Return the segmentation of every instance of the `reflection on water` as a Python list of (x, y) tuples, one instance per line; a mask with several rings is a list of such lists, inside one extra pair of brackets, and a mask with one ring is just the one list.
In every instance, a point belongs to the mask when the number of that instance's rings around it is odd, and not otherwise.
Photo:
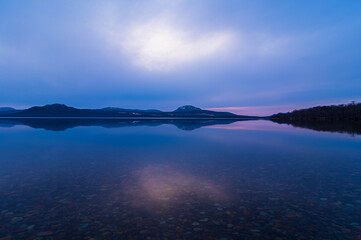
[(338, 120), (332, 121), (320, 120), (316, 121), (293, 121), (289, 122), (275, 121), (281, 124), (290, 124), (295, 127), (307, 128), (310, 129), (318, 131), (328, 132), (332, 132), (347, 133), (353, 135), (357, 134), (360, 135), (361, 133), (361, 122), (359, 121), (336, 121)]
[(149, 165), (135, 172), (135, 185), (127, 186), (132, 196), (134, 205), (139, 206), (143, 206), (153, 211), (158, 206), (174, 207), (174, 205), (183, 204), (187, 202), (186, 199), (191, 199), (196, 197), (197, 199), (219, 201), (225, 200), (227, 196), (221, 186), (212, 180), (206, 179), (192, 175), (186, 172), (182, 172), (166, 165)]
[[(102, 118), (0, 118), (0, 127), (13, 127), (19, 125), (25, 125), (34, 128), (39, 128), (52, 131), (63, 131), (72, 128), (82, 126), (99, 126), (107, 128), (114, 128), (136, 126), (159, 126), (165, 124), (170, 124), (175, 126), (183, 130), (192, 130), (206, 126), (209, 126), (219, 124), (229, 124), (237, 121), (236, 120), (218, 119), (199, 119), (195, 120), (189, 119), (144, 119), (128, 119), (110, 118), (106, 119)], [(247, 121), (245, 120), (237, 120), (240, 121)]]
[[(27, 124), (38, 129), (24, 127), (17, 122), (14, 127), (0, 127), (0, 239), (204, 239), (359, 239), (361, 234), (361, 139), (344, 134), (325, 133), (264, 121), (250, 121), (210, 124), (195, 131), (183, 131), (171, 125), (153, 122), (146, 124), (116, 122), (116, 128), (88, 127), (83, 121), (76, 129), (77, 123), (66, 122), (62, 125), (57, 121), (45, 124), (33, 122)], [(187, 126), (203, 126), (205, 122), (198, 123), (182, 122)], [(88, 121), (88, 125), (105, 126), (103, 120), (97, 124)], [(54, 130), (68, 129), (65, 131), (47, 131), (43, 129)]]
[[(235, 130), (251, 130), (280, 131), (290, 130), (286, 128), (276, 128), (274, 124), (270, 121), (265, 120), (239, 119), (240, 120), (228, 119), (156, 119), (152, 118), (148, 119), (144, 118), (142, 119), (110, 118), (106, 119), (102, 118), (0, 118), (0, 128), (7, 128), (23, 126), (28, 126), (32, 128), (49, 130), (50, 131), (64, 131), (68, 129), (77, 127), (98, 126), (108, 128), (112, 128), (144, 126), (150, 126), (173, 125), (182, 130), (190, 131), (204, 127), (209, 128)], [(346, 133), (353, 135), (357, 134), (361, 135), (361, 122), (357, 121), (303, 121), (281, 122), (274, 120), (272, 121), (281, 124), (288, 124), (297, 127), (310, 129), (318, 131)]]

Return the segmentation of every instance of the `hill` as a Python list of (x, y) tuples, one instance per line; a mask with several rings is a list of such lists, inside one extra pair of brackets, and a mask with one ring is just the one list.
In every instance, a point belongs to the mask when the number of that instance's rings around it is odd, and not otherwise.
[(17, 110), (13, 108), (9, 107), (0, 107), (0, 116), (2, 116), (16, 113), (17, 112), (21, 110)]
[(347, 121), (356, 120), (361, 120), (361, 103), (352, 103), (350, 104), (346, 104), (326, 106), (319, 106), (307, 109), (295, 110), (291, 112), (285, 113), (279, 113), (271, 116), (270, 119), (279, 121), (283, 121), (287, 122), (292, 121), (332, 121), (349, 120)]

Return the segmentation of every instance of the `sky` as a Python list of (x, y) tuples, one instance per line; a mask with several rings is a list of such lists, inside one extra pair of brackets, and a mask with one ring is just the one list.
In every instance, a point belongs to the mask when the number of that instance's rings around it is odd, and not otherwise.
[(108, 106), (129, 108), (173, 110), (180, 106), (188, 104), (203, 108), (253, 115), (264, 115), (317, 105), (338, 104), (361, 100), (361, 1), (306, 0), (302, 1), (220, 0), (172, 0), (92, 1), (0, 0), (0, 106), (10, 106), (20, 108), (53, 103), (61, 103), (80, 108), (99, 108)]

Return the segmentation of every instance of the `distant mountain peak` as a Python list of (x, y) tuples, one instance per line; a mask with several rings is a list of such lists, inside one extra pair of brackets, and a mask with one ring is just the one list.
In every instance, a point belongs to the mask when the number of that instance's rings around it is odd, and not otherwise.
[(0, 111), (15, 111), (15, 109), (10, 107), (0, 107)]
[(63, 104), (56, 103), (54, 104), (48, 104), (43, 107), (45, 108), (69, 108), (67, 105)]
[(200, 108), (195, 107), (191, 105), (185, 105), (183, 106), (182, 106), (176, 109), (175, 112), (182, 112), (197, 111), (202, 111), (202, 109)]
[(48, 104), (44, 106), (37, 106), (27, 109), (29, 110), (24, 110), (26, 111), (30, 110), (30, 111), (34, 110), (49, 111), (54, 111), (58, 112), (69, 111), (76, 110), (75, 108), (71, 107), (68, 106), (63, 104), (56, 103), (54, 104)]
[(112, 117), (117, 117), (121, 118), (125, 117), (129, 118), (132, 117), (136, 118), (145, 117), (149, 118), (153, 117), (176, 118), (246, 118), (252, 118), (248, 116), (241, 116), (226, 112), (219, 112), (207, 110), (203, 110), (200, 108), (190, 105), (185, 105), (180, 107), (174, 111), (170, 112), (164, 112), (152, 109), (147, 110), (131, 109), (115, 108), (111, 107), (99, 109), (80, 109), (57, 103), (55, 104), (50, 104), (42, 106), (36, 106), (24, 110), (6, 111), (1, 111), (0, 116), (23, 117), (71, 117), (105, 117), (103, 118)]

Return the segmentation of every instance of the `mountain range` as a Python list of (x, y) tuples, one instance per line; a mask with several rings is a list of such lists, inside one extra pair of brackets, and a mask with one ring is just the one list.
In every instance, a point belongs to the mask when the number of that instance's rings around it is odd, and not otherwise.
[(24, 110), (18, 110), (11, 108), (0, 108), (0, 117), (40, 117), (44, 118), (49, 117), (72, 117), (79, 118), (83, 117), (116, 118), (190, 118), (241, 118), (244, 119), (257, 118), (259, 117), (238, 115), (227, 112), (221, 112), (206, 110), (189, 105), (182, 106), (173, 111), (167, 112), (153, 109), (147, 110), (129, 109), (109, 107), (98, 109), (80, 109), (67, 106), (63, 104), (51, 104), (49, 105), (32, 107)]

